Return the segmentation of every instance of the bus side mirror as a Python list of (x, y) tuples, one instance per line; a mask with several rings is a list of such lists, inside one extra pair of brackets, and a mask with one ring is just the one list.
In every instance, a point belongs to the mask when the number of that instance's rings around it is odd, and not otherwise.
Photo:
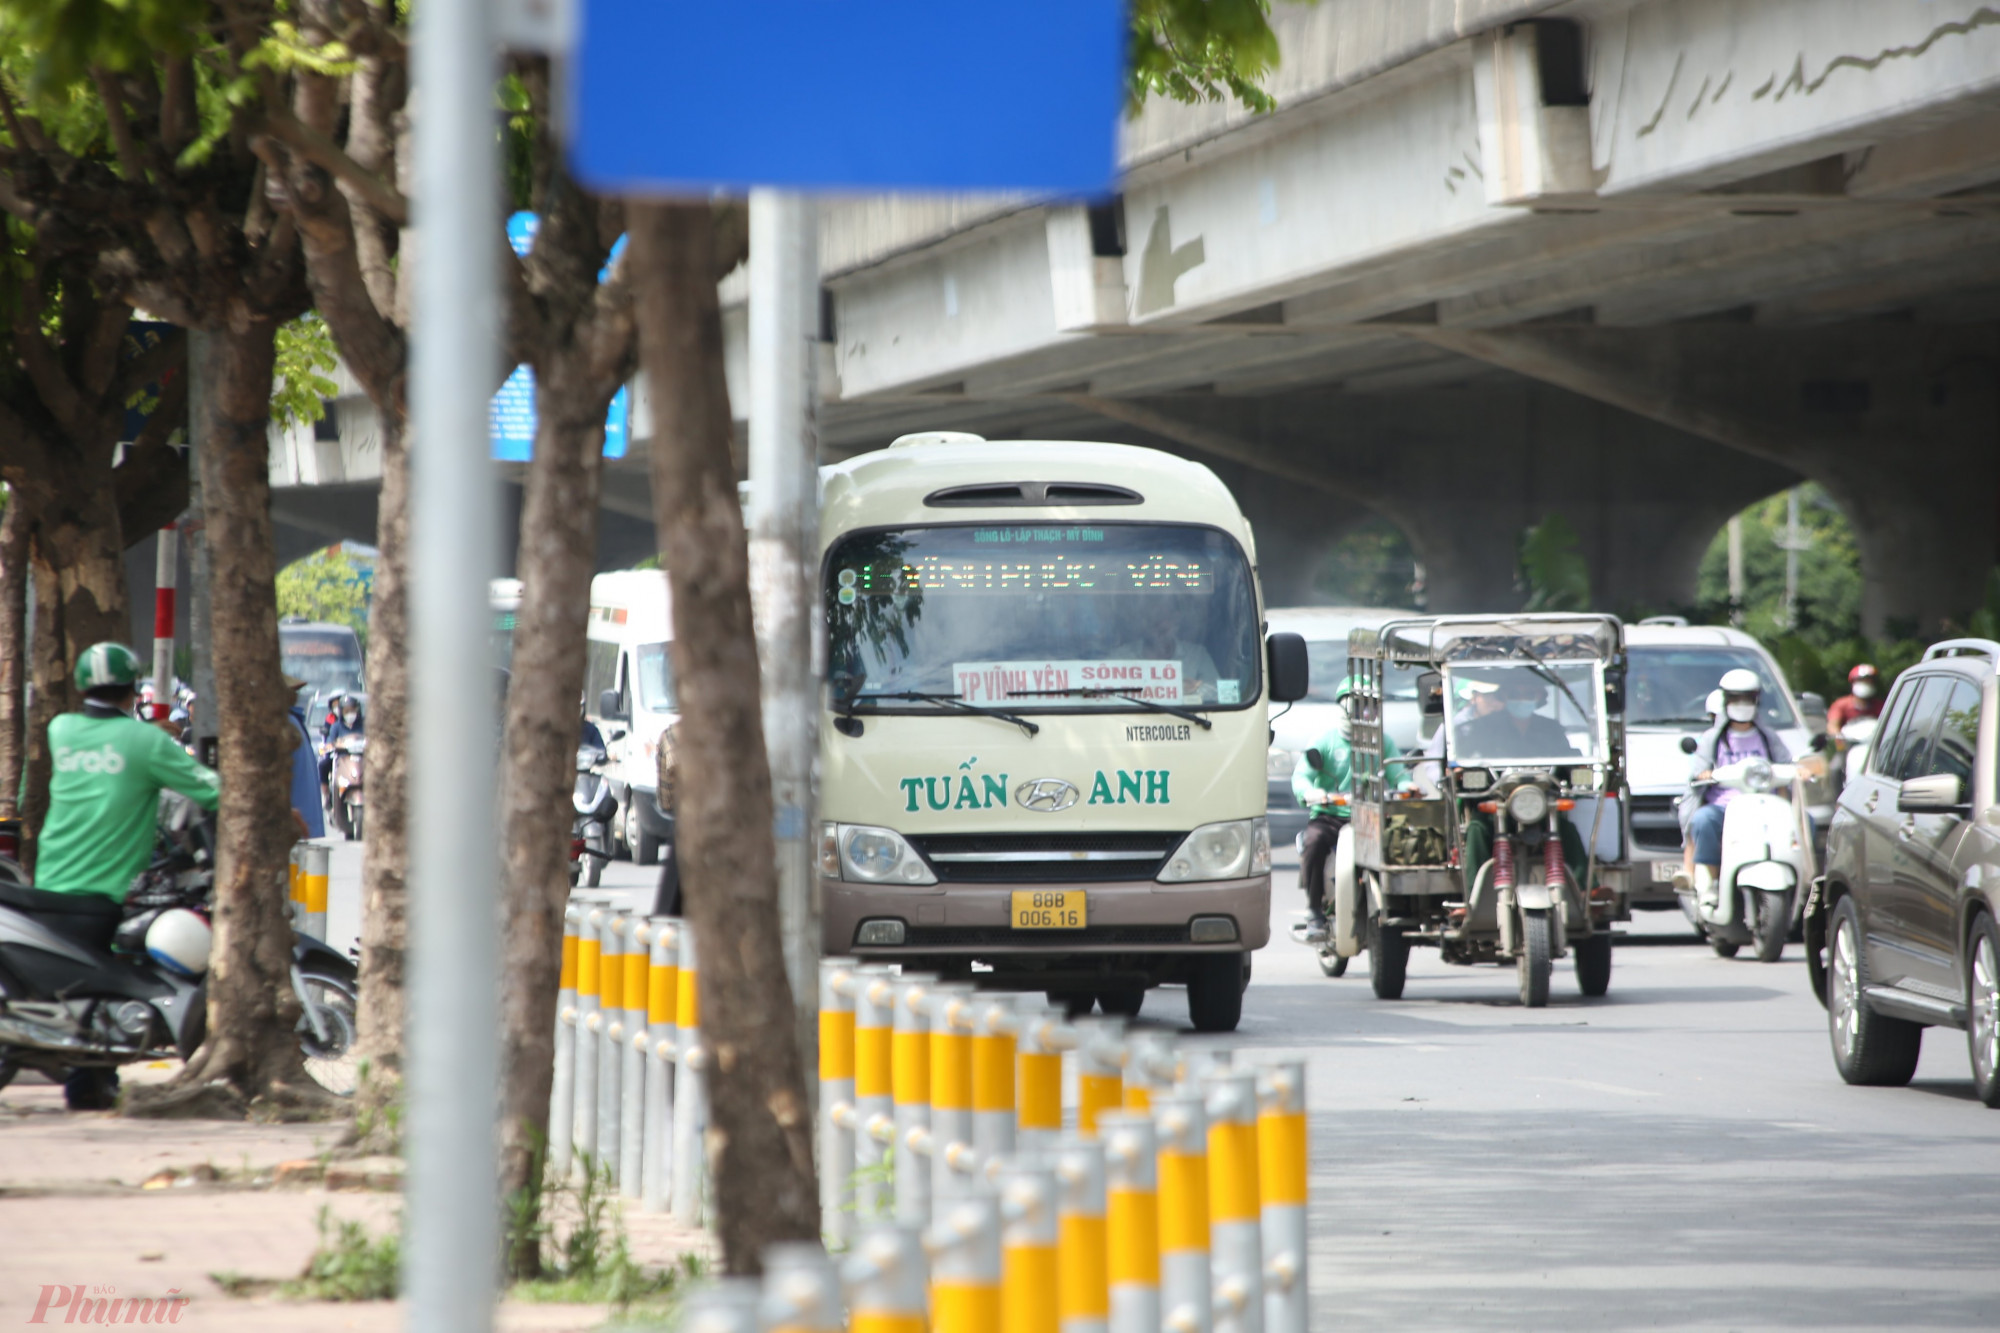
[(1426, 716), (1442, 716), (1444, 712), (1442, 677), (1440, 673), (1433, 671), (1425, 671), (1417, 677), (1416, 688), (1422, 712)]
[(599, 713), (601, 717), (609, 719), (620, 717), (622, 710), (619, 692), (614, 689), (608, 689), (601, 692), (599, 699)]
[(1696, 737), (1683, 735), (1679, 743), (1679, 747), (1684, 754), (1693, 755), (1699, 747)]
[(1292, 703), (1305, 697), (1310, 687), (1310, 668), (1306, 642), (1302, 636), (1296, 633), (1279, 631), (1271, 634), (1267, 641), (1267, 654), (1270, 696), (1271, 702)]

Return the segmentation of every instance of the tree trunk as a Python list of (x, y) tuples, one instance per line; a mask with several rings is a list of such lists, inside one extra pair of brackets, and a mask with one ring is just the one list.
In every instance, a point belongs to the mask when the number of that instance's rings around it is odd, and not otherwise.
[(83, 468), (64, 463), (50, 479), (45, 505), (36, 517), (32, 542), (35, 594), (32, 675), (34, 700), (29, 719), (25, 790), (22, 800), (24, 866), (32, 873), (36, 839), (47, 810), (51, 770), (46, 737), (50, 719), (79, 705), (71, 674), (81, 653), (96, 642), (126, 642), (130, 634), (123, 565), (123, 547), (114, 490), (107, 477), (99, 483), (79, 474)]
[(268, 429), (276, 324), (254, 319), (246, 328), (221, 330), (204, 340), (205, 426), (199, 464), (213, 574), (212, 644), (219, 720), (219, 769), (223, 776), (213, 911), (215, 936), (208, 982), (208, 1038), (163, 1096), (131, 1099), (142, 1114), (221, 1095), (220, 1083), (267, 1113), (338, 1104), (305, 1075), (296, 1028), (302, 1011), (290, 983), (292, 934), (286, 908), (285, 867), (294, 829), (289, 816), (291, 758), (299, 735), (286, 715), (291, 699), (282, 681), (276, 621), (274, 532), (270, 509)]
[(811, 1123), (779, 928), (770, 782), (762, 732), (758, 669), (748, 583), (747, 543), (730, 454), (732, 427), (724, 375), (711, 208), (704, 203), (631, 205), (629, 229), (641, 351), (655, 413), (651, 480), (660, 546), (672, 586), (673, 652), (681, 706), (677, 832), (688, 918), (703, 948), (699, 982), (703, 1037), (710, 1052), (711, 1127), (707, 1147), (725, 1270), (732, 1274), (756, 1274), (766, 1244), (820, 1236)]
[(405, 1019), (404, 985), (408, 930), (406, 875), (408, 860), (408, 617), (409, 463), (406, 424), (399, 404), (378, 408), (382, 424), (382, 473), (378, 502), (377, 557), (370, 617), (367, 671), (368, 686), (367, 809), (364, 848), (356, 1055), (367, 1071), (356, 1094), (356, 1123), (364, 1151), (394, 1151), (397, 1137), (392, 1109), (400, 1099)]
[[(542, 359), (536, 381), (537, 431), (525, 489), (517, 564), (523, 587), (513, 638), (513, 668), (507, 703), (501, 799), (503, 902), (502, 1013), (505, 1059), (502, 1082), (502, 1197), (530, 1199), (540, 1144), (546, 1142), (572, 813), (571, 797), (585, 666), (586, 622), (596, 548), (605, 414), (616, 383), (600, 394), (574, 344)], [(539, 1272), (539, 1245), (530, 1238), (508, 1257), (509, 1269), (518, 1277)]]
[(0, 817), (16, 818), (25, 758), (25, 686), (29, 653), (27, 599), (31, 517), (19, 492), (9, 496), (4, 515), (0, 517)]

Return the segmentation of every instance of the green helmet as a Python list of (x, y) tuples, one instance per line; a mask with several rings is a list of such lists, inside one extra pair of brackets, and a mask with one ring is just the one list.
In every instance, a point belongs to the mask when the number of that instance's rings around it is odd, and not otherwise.
[(101, 642), (90, 647), (79, 657), (74, 674), (75, 686), (81, 691), (110, 687), (129, 687), (135, 685), (143, 675), (143, 667), (137, 655), (125, 645), (117, 642)]
[(1335, 702), (1339, 702), (1352, 694), (1359, 692), (1361, 688), (1361, 680), (1351, 675), (1344, 678), (1335, 686), (1332, 697)]

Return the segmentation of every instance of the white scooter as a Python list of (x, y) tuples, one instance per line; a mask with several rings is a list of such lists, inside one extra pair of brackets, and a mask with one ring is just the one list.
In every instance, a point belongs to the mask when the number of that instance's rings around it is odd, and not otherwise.
[(1733, 957), (1742, 945), (1753, 944), (1760, 962), (1775, 962), (1782, 956), (1800, 891), (1814, 876), (1810, 837), (1805, 832), (1799, 764), (1776, 764), (1754, 756), (1717, 769), (1709, 780), (1693, 785), (1727, 787), (1735, 792), (1725, 809), (1719, 874), (1698, 866), (1695, 886), (1683, 894), (1683, 907), (1720, 956)]

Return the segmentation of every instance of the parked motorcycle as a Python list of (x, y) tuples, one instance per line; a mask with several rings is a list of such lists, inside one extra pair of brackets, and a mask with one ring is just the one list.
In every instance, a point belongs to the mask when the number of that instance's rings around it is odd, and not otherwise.
[(1754, 945), (1759, 961), (1776, 962), (1782, 955), (1800, 893), (1813, 877), (1811, 841), (1804, 827), (1801, 764), (1774, 764), (1759, 756), (1717, 768), (1711, 778), (1694, 786), (1719, 786), (1736, 792), (1725, 808), (1720, 869), (1712, 878), (1698, 872), (1697, 883), (1682, 893), (1682, 907), (1720, 956), (1733, 957), (1744, 944)]
[[(190, 801), (169, 792), (162, 799), (162, 833), (152, 862), (129, 891), (109, 950), (95, 943), (103, 927), (76, 913), (76, 895), (45, 892), (12, 880), (0, 880), (0, 1088), (24, 1068), (41, 1069), (60, 1081), (70, 1072), (193, 1055), (205, 1033), (214, 855), (213, 827)], [(358, 1082), (354, 1052), (357, 985), (355, 965), (318, 940), (295, 933), (290, 978), (303, 1010), (297, 1029), (309, 1074), (330, 1092), (347, 1096)]]
[(328, 778), (328, 806), (334, 825), (347, 840), (360, 840), (364, 835), (365, 790), (363, 780), (363, 760), (366, 744), (366, 734), (347, 733), (331, 743), (333, 759)]
[(576, 752), (576, 779), (573, 795), (574, 816), (570, 860), (570, 883), (594, 888), (599, 885), (603, 869), (612, 857), (612, 821), (616, 816), (618, 804), (606, 772), (608, 753), (603, 747), (582, 744)]

